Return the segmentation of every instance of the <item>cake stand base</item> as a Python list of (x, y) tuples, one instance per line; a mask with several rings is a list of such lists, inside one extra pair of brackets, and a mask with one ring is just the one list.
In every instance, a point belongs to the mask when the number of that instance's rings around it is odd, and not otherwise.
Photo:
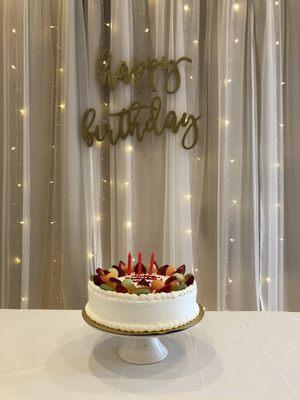
[(120, 348), (118, 353), (121, 358), (126, 361), (133, 364), (152, 364), (160, 361), (167, 357), (168, 353), (167, 349), (160, 341), (157, 337), (140, 337), (137, 336), (133, 337), (129, 337), (123, 344)]
[(164, 359), (168, 354), (168, 350), (160, 341), (157, 336), (164, 336), (188, 329), (194, 326), (200, 322), (204, 315), (204, 308), (199, 304), (200, 311), (196, 318), (188, 323), (175, 328), (154, 332), (131, 332), (123, 331), (108, 327), (92, 320), (87, 314), (84, 307), (82, 311), (83, 319), (91, 326), (99, 330), (121, 336), (127, 336), (128, 338), (120, 348), (118, 353), (121, 359), (133, 364), (151, 364), (156, 363)]

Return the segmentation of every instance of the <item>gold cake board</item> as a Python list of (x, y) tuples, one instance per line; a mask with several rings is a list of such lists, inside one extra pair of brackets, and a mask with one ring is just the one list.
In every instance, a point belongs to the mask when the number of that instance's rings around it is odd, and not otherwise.
[(88, 324), (97, 329), (107, 332), (120, 335), (131, 336), (144, 336), (163, 335), (185, 330), (194, 326), (202, 320), (204, 316), (204, 310), (202, 305), (198, 303), (200, 311), (196, 318), (186, 324), (177, 327), (172, 329), (163, 330), (147, 332), (142, 332), (124, 331), (108, 327), (104, 325), (98, 323), (92, 320), (87, 314), (84, 307), (82, 313), (83, 318)]

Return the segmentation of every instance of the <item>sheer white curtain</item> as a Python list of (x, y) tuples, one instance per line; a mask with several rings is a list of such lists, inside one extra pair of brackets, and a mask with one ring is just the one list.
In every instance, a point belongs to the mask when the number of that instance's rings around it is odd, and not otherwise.
[(3, 85), (1, 115), (1, 195), (1, 256), (1, 307), (38, 307), (42, 308), (79, 307), (85, 299), (84, 283), (87, 275), (87, 261), (86, 210), (83, 188), (84, 173), (82, 159), (87, 151), (82, 145), (79, 135), (81, 111), (86, 108), (87, 100), (84, 86), (88, 80), (83, 11), (76, 3), (67, 1), (41, 2), (37, 0), (17, 1), (1, 1), (1, 81)]
[(282, 249), (283, 204), (282, 191), (283, 184), (282, 135), (282, 62), (281, 49), (282, 45), (281, 12), (281, 5), (271, 1), (259, 2), (240, 1), (232, 4), (225, 1), (219, 11), (220, 40), (219, 71), (219, 151), (218, 240), (218, 278), (219, 282), (218, 303), (220, 308), (260, 308), (264, 310), (282, 309), (282, 270), (283, 266)]
[[(297, 46), (299, 6), (296, 0), (200, 0), (147, 0), (75, 1), (1, 0), (0, 71), (1, 75), (0, 120), (3, 133), (0, 140), (1, 160), (1, 307), (79, 308), (86, 302), (86, 281), (96, 265), (113, 263), (126, 257), (128, 251), (141, 251), (147, 259), (153, 249), (160, 263), (184, 263), (195, 272), (199, 287), (199, 299), (207, 308), (268, 310), (299, 309), (298, 235), (298, 126), (299, 78), (297, 72), (300, 56)], [(109, 112), (116, 112), (136, 99), (146, 105), (155, 94), (162, 97), (162, 115), (172, 108), (179, 116), (184, 112), (200, 115), (200, 140), (196, 147), (188, 151), (181, 148), (181, 135), (168, 132), (160, 136), (148, 134), (140, 144), (132, 136), (112, 147), (103, 141), (89, 149), (80, 137), (81, 116), (88, 107), (96, 108), (98, 124)], [(137, 93), (132, 86), (121, 83), (113, 90), (102, 87), (96, 77), (96, 59), (105, 47), (112, 50), (112, 70), (121, 59), (129, 63), (149, 57), (192, 57), (192, 64), (180, 64), (181, 84), (177, 94), (168, 95), (162, 91), (162, 74), (157, 75), (157, 92)], [(111, 117), (111, 123), (115, 130), (118, 122)]]

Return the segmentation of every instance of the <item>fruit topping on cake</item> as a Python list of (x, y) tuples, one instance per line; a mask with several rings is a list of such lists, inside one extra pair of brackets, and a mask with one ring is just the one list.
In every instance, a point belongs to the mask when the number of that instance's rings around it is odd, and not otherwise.
[(128, 293), (128, 289), (122, 284), (119, 284), (119, 282), (116, 286), (115, 291), (119, 293)]
[(118, 271), (118, 276), (121, 277), (126, 275), (126, 273), (122, 267), (115, 265), (114, 264), (112, 268)]
[(177, 268), (176, 272), (184, 275), (186, 270), (186, 266), (185, 265), (181, 265), (181, 266)]
[(164, 285), (163, 281), (159, 279), (156, 279), (152, 281), (151, 286), (151, 290), (154, 292), (162, 288)]
[[(141, 265), (141, 272), (142, 274), (146, 274), (146, 268), (142, 263)], [(139, 264), (136, 264), (134, 268), (134, 271), (137, 275), (138, 273)]]
[(144, 278), (142, 278), (138, 283), (138, 285), (144, 287), (142, 286), (146, 287), (150, 287), (150, 285), (148, 281)]
[(187, 286), (191, 286), (189, 285), (193, 284), (194, 280), (194, 276), (190, 273), (186, 275), (185, 276), (185, 283)]
[(138, 262), (133, 268), (131, 254), (129, 252), (127, 265), (122, 261), (108, 269), (100, 268), (95, 269), (97, 274), (90, 276), (95, 285), (106, 291), (114, 291), (118, 293), (126, 293), (140, 295), (146, 295), (150, 293), (166, 293), (183, 290), (194, 283), (194, 275), (190, 273), (185, 274), (186, 270), (185, 264), (177, 267), (170, 265), (159, 266), (154, 259), (154, 252), (151, 256), (150, 262), (147, 268), (142, 263), (141, 253), (138, 253)]
[(128, 289), (133, 286), (134, 286), (134, 283), (132, 279), (128, 278), (127, 278), (123, 280), (121, 284), (127, 289)]
[(170, 276), (174, 273), (176, 272), (176, 268), (173, 266), (168, 266), (166, 270), (166, 274), (164, 275)]
[(160, 275), (166, 275), (166, 271), (169, 266), (168, 265), (164, 265), (164, 266), (158, 268), (157, 270), (157, 274)]

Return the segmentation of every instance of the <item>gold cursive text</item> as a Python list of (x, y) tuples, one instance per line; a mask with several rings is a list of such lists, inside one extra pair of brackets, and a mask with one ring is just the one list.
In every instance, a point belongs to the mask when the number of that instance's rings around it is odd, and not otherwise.
[[(96, 113), (95, 109), (91, 108), (85, 111), (82, 121), (82, 136), (88, 146), (92, 146), (95, 140), (101, 142), (106, 138), (114, 146), (120, 139), (124, 139), (128, 136), (135, 136), (138, 142), (141, 142), (147, 133), (153, 132), (158, 136), (162, 135), (167, 129), (171, 130), (175, 135), (181, 126), (186, 128), (183, 134), (182, 141), (183, 148), (188, 150), (194, 147), (197, 143), (199, 139), (199, 130), (197, 122), (201, 116), (196, 117), (191, 114), (183, 113), (181, 118), (178, 118), (175, 111), (169, 111), (166, 116), (161, 126), (159, 126), (158, 121), (161, 109), (161, 98), (157, 96), (151, 100), (150, 105), (143, 105), (137, 101), (132, 102), (128, 109), (124, 108), (120, 111), (116, 113), (110, 113), (109, 117), (118, 119), (117, 128), (116, 132), (112, 131), (109, 121), (104, 121), (102, 125), (101, 132), (98, 124), (93, 128)], [(142, 127), (139, 118), (143, 110), (148, 112), (147, 119)]]

